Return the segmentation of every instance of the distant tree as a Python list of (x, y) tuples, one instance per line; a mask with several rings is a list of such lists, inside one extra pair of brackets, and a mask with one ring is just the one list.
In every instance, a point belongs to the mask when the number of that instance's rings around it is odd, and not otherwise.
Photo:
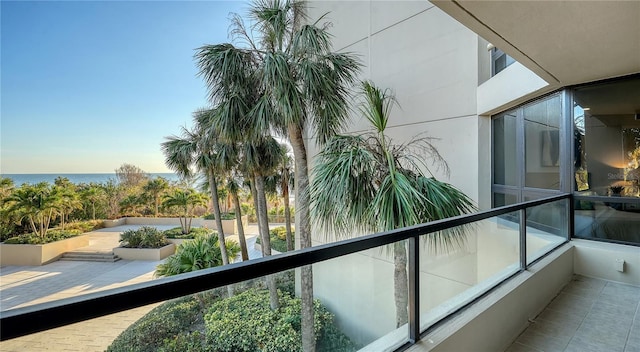
[(148, 182), (143, 186), (143, 190), (153, 200), (154, 204), (154, 216), (157, 217), (161, 200), (162, 194), (169, 189), (169, 184), (166, 178), (158, 177), (147, 181)]
[[(89, 206), (91, 209), (91, 217), (94, 221), (96, 218), (96, 207), (101, 205), (102, 203), (106, 201), (106, 194), (104, 189), (97, 184), (92, 183), (84, 187), (80, 192), (80, 197), (84, 204), (85, 208)], [(88, 209), (85, 209), (85, 212), (88, 212)]]
[(137, 216), (141, 215), (140, 208), (146, 203), (146, 199), (143, 195), (136, 193), (131, 193), (127, 195), (119, 202), (120, 210), (122, 212), (129, 216)]
[(82, 208), (82, 204), (78, 195), (75, 184), (71, 183), (67, 178), (62, 178), (57, 178), (52, 190), (58, 200), (56, 205), (58, 212), (57, 212), (60, 217), (60, 224), (62, 229), (64, 230), (68, 215), (72, 213), (74, 210)]
[(42, 182), (34, 185), (24, 184), (13, 192), (7, 199), (9, 206), (8, 211), (14, 214), (20, 222), (26, 218), (33, 232), (42, 238), (45, 238), (51, 221), (56, 213), (59, 200), (58, 195), (53, 192), (50, 183)]
[(105, 195), (107, 212), (107, 217), (111, 219), (115, 218), (120, 216), (120, 202), (126, 195), (125, 187), (117, 183), (110, 179), (110, 180), (103, 184), (101, 186)]
[(190, 189), (184, 190), (176, 189), (171, 193), (163, 195), (163, 207), (174, 207), (180, 209), (180, 221), (182, 229), (182, 233), (185, 234), (189, 233), (191, 229), (191, 222), (194, 207), (201, 205), (206, 205), (207, 201), (207, 197), (203, 194)]
[(141, 185), (145, 181), (150, 177), (145, 171), (138, 167), (134, 165), (125, 163), (115, 170), (116, 176), (119, 183), (120, 184), (126, 187), (133, 187)]
[(12, 235), (15, 230), (17, 220), (14, 215), (9, 210), (8, 197), (12, 194), (15, 187), (12, 179), (3, 177), (0, 177), (0, 241), (4, 241), (4, 240)]

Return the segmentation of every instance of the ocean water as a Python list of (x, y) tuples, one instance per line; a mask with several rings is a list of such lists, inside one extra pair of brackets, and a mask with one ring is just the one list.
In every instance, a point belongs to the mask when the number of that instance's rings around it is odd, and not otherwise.
[[(98, 183), (105, 183), (111, 180), (118, 182), (115, 173), (89, 173), (85, 174), (75, 173), (70, 174), (1, 174), (0, 176), (3, 177), (12, 179), (15, 185), (18, 186), (24, 183), (35, 184), (41, 182), (48, 182), (52, 184), (57, 177), (67, 177), (71, 182), (76, 184), (93, 182)], [(162, 177), (170, 181), (179, 181), (179, 177), (173, 173), (149, 173), (150, 178)]]

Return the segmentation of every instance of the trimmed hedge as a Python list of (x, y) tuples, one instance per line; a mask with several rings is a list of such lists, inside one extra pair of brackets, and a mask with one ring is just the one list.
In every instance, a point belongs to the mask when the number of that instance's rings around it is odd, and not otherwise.
[(64, 230), (57, 228), (53, 228), (47, 231), (47, 235), (43, 238), (34, 233), (30, 233), (12, 237), (4, 241), (5, 244), (45, 244), (54, 242), (74, 237), (103, 227), (103, 220), (89, 220), (87, 221), (80, 221), (67, 223)]
[(189, 234), (182, 234), (182, 227), (177, 227), (170, 229), (163, 232), (167, 238), (176, 239), (192, 239), (198, 236), (211, 234), (215, 232), (215, 231), (206, 228), (194, 227), (191, 228)]

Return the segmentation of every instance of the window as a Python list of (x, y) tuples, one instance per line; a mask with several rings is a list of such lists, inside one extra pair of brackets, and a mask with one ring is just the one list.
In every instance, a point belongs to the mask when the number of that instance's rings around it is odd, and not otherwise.
[(567, 130), (565, 120), (563, 116), (563, 101), (565, 94), (560, 92), (498, 115), (493, 118), (493, 198), (494, 206), (506, 205), (556, 194), (562, 191), (569, 192), (570, 185), (563, 181), (561, 176), (567, 167), (568, 151), (565, 135)]
[(503, 70), (508, 66), (515, 62), (515, 60), (501, 50), (497, 48), (493, 48), (491, 51), (491, 77), (497, 74)]

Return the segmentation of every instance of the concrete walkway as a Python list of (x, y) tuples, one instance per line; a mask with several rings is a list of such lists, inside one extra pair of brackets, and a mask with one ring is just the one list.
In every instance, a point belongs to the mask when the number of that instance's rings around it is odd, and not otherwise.
[[(0, 311), (71, 297), (152, 280), (155, 267), (163, 261), (139, 261), (121, 260), (115, 263), (59, 261), (41, 266), (9, 266), (0, 268)], [(6, 341), (0, 343), (0, 352), (44, 351), (104, 351), (119, 334), (158, 304), (154, 304), (98, 318)], [(116, 227), (101, 229), (90, 233), (90, 245), (78, 250), (85, 251), (110, 252), (113, 248), (119, 246), (119, 234), (128, 229), (138, 228), (138, 225), (124, 225)], [(253, 248), (258, 231), (256, 225), (251, 225), (245, 230), (249, 249), (249, 259), (261, 258), (261, 253)], [(175, 226), (154, 226), (162, 231)], [(238, 241), (237, 235), (231, 235), (226, 237)]]

